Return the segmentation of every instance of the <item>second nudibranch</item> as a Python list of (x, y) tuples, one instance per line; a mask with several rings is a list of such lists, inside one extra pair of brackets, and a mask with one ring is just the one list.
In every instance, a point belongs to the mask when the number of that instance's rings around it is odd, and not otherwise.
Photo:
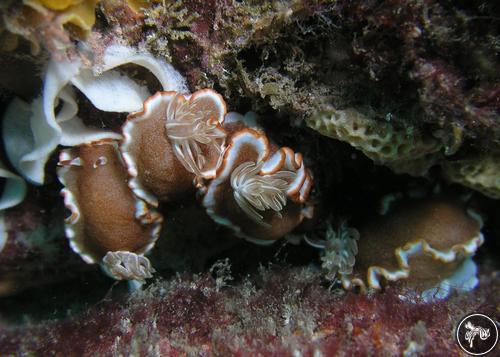
[(261, 243), (270, 242), (283, 237), (301, 223), (304, 218), (310, 215), (310, 209), (306, 204), (312, 185), (312, 178), (310, 173), (305, 167), (301, 155), (288, 148), (278, 148), (271, 144), (266, 136), (259, 130), (245, 128), (231, 135), (224, 155), (215, 177), (208, 187), (203, 203), (209, 214), (217, 223), (230, 227), (240, 237)]

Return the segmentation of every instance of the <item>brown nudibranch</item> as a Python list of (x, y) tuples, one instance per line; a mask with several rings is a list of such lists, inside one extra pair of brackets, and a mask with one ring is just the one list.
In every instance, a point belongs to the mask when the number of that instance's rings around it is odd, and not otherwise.
[(193, 184), (200, 180), (213, 178), (225, 147), (226, 133), (222, 127), (226, 110), (226, 104), (220, 95), (211, 89), (203, 89), (188, 96), (175, 92), (159, 92), (145, 101), (143, 111), (130, 114), (123, 128), (124, 140), (120, 148), (130, 176), (129, 184), (136, 195), (154, 206), (158, 205), (158, 201), (172, 201), (182, 196), (187, 192), (195, 190)]
[(385, 282), (392, 281), (421, 292), (424, 300), (446, 297), (453, 287), (468, 291), (477, 285), (476, 267), (470, 258), (485, 241), (481, 232), (482, 221), (476, 213), (467, 210), (461, 202), (442, 197), (413, 201), (408, 204), (398, 207), (390, 213), (359, 228), (360, 238), (358, 244), (358, 252), (353, 274), (340, 277), (344, 288), (349, 289), (357, 286), (364, 290), (368, 288), (380, 290)]
[(228, 145), (214, 179), (209, 185), (203, 201), (208, 213), (217, 223), (230, 227), (240, 237), (261, 243), (273, 241), (282, 237), (288, 233), (301, 223), (304, 218), (310, 214), (310, 208), (306, 204), (312, 184), (312, 178), (310, 173), (305, 167), (301, 155), (288, 148), (275, 148), (261, 131), (247, 128), (233, 133), (229, 139)]
[(204, 89), (189, 95), (173, 92), (159, 92), (145, 101), (143, 111), (130, 114), (122, 128), (123, 138), (121, 144), (110, 140), (103, 140), (66, 149), (61, 153), (58, 174), (65, 187), (62, 191), (66, 205), (71, 211), (71, 216), (67, 219), (66, 232), (73, 250), (89, 263), (100, 263), (106, 273), (117, 279), (142, 280), (151, 276), (153, 269), (143, 254), (152, 248), (160, 231), (162, 218), (153, 208), (163, 201), (173, 201), (198, 188), (200, 194), (205, 194), (203, 202), (208, 212), (216, 222), (231, 227), (238, 236), (261, 243), (274, 241), (284, 236), (313, 213), (308, 198), (312, 185), (312, 175), (305, 166), (301, 155), (286, 147), (281, 148), (271, 143), (260, 128), (250, 129), (240, 115), (233, 115), (225, 128), (226, 105), (222, 97), (211, 89)]
[(66, 220), (66, 234), (73, 250), (77, 253), (88, 263), (100, 263), (104, 270), (116, 279), (141, 280), (150, 277), (153, 270), (143, 255), (153, 247), (161, 229), (162, 217), (144, 202), (136, 197), (127, 185), (127, 172), (120, 157), (117, 142), (108, 140), (102, 140), (61, 151), (58, 172), (59, 178), (65, 187), (62, 191), (66, 207), (72, 212)]

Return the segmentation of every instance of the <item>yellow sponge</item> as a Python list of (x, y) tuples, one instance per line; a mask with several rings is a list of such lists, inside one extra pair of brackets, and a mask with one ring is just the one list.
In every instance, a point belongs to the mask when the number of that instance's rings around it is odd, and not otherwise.
[(448, 180), (471, 188), (482, 193), (487, 196), (496, 199), (500, 199), (500, 155), (491, 155), (453, 162), (447, 162), (443, 164), (443, 174)]

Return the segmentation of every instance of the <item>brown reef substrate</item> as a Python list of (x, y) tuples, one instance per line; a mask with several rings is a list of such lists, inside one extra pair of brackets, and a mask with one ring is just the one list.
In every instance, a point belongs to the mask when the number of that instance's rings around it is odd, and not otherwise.
[(116, 287), (109, 291), (102, 290), (102, 297), (84, 312), (56, 320), (49, 318), (15, 327), (0, 323), (0, 354), (73, 356), (136, 355), (146, 356), (169, 355), (226, 355), (247, 356), (264, 355), (303, 356), (334, 355), (401, 355), (405, 352), (419, 352), (425, 355), (457, 355), (461, 352), (454, 340), (454, 328), (466, 313), (479, 311), (498, 319), (500, 306), (497, 297), (500, 292), (499, 272), (485, 265), (480, 278), (480, 289), (433, 304), (427, 304), (406, 299), (394, 287), (382, 293), (368, 296), (328, 289), (320, 284), (319, 274), (311, 268), (301, 268), (279, 265), (264, 268), (234, 285), (227, 278), (227, 271), (213, 275), (180, 275), (169, 280), (159, 280), (142, 292), (137, 292), (128, 297), (119, 295)]

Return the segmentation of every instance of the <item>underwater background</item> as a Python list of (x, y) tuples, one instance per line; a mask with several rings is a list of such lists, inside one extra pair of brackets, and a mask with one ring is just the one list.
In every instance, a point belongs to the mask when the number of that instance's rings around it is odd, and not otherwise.
[(0, 356), (202, 356), (465, 355), (455, 340), (456, 326), (467, 313), (479, 312), (499, 321), (500, 157), (500, 4), (494, 1), (399, 1), (61, 0), (11, 0), (0, 3), (0, 182)]

